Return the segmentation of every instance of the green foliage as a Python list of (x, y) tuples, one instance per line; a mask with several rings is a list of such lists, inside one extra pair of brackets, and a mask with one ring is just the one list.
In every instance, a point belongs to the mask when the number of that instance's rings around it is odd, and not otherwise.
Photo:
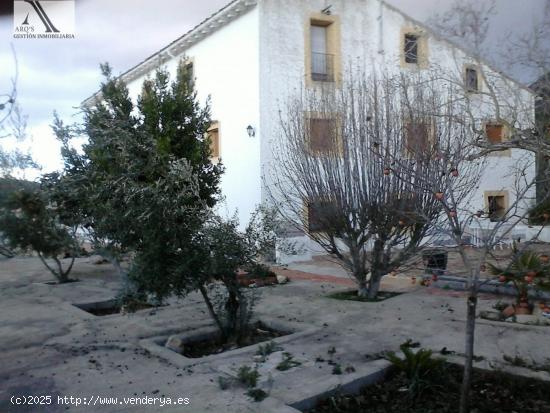
[(397, 370), (403, 373), (406, 377), (409, 384), (408, 387), (409, 394), (412, 400), (417, 399), (427, 389), (434, 386), (434, 380), (441, 371), (443, 364), (443, 359), (432, 358), (433, 352), (427, 349), (420, 349), (416, 351), (411, 350), (411, 347), (405, 343), (406, 344), (399, 346), (403, 354), (403, 358), (398, 357), (394, 352), (388, 352), (386, 355), (387, 358)]
[(255, 278), (261, 278), (276, 277), (276, 273), (273, 272), (270, 268), (270, 267), (262, 263), (256, 262), (253, 263), (243, 268), (249, 273), (247, 274), (249, 274)]
[(263, 345), (259, 345), (256, 355), (260, 355), (265, 357), (275, 352), (283, 350), (281, 349), (283, 348), (273, 341), (271, 341)]
[(340, 364), (336, 364), (333, 366), (332, 373), (334, 375), (341, 375), (343, 373)]
[(239, 382), (250, 388), (256, 387), (259, 376), (260, 378), (260, 374), (256, 369), (249, 366), (241, 366), (238, 371), (238, 375), (237, 375)]
[(255, 388), (256, 389), (251, 389), (247, 391), (247, 395), (252, 398), (255, 402), (260, 402), (264, 400), (268, 395), (268, 393), (261, 389)]
[[(16, 179), (8, 176), (0, 178), (0, 221), (3, 220), (2, 216), (9, 216), (9, 205), (10, 201), (16, 192), (20, 190), (29, 190), (29, 191), (38, 189), (39, 185), (34, 182)], [(8, 258), (13, 258), (16, 254), (15, 249), (10, 245), (10, 241), (4, 229), (0, 226), (0, 254)]]
[[(142, 273), (153, 271), (165, 271), (183, 258), (180, 249), (202, 223), (200, 212), (216, 202), (219, 191), (218, 186), (223, 167), (210, 162), (209, 141), (204, 137), (210, 124), (209, 107), (200, 108), (190, 82), (190, 75), (182, 64), (179, 68), (175, 81), (171, 83), (167, 72), (160, 68), (153, 79), (146, 80), (137, 104), (131, 100), (127, 87), (121, 80), (114, 78), (109, 65), (101, 65), (105, 80), (101, 88), (102, 96), (93, 107), (83, 109), (85, 117), (83, 126), (66, 126), (56, 118), (54, 129), (58, 138), (63, 143), (64, 172), (59, 180), (65, 191), (81, 201), (71, 206), (79, 209), (96, 241), (108, 240), (104, 248), (116, 254), (127, 251), (136, 251), (135, 272)], [(69, 146), (72, 138), (81, 135), (88, 137), (81, 155)]]
[[(0, 201), (0, 228), (7, 241), (9, 248), (36, 252), (49, 271), (61, 282), (67, 282), (76, 255), (80, 251), (75, 234), (77, 229), (64, 219), (57, 206), (52, 200), (50, 193), (42, 187), (27, 182), (13, 181), (3, 181), (11, 189), (4, 192)], [(71, 261), (67, 268), (63, 268), (61, 259), (70, 255)], [(52, 259), (55, 264), (52, 268), (45, 259)]]
[(550, 199), (547, 199), (539, 203), (533, 207), (529, 211), (529, 216), (528, 220), (529, 224), (534, 225), (546, 225), (550, 224)]
[(280, 371), (285, 371), (297, 366), (301, 365), (301, 363), (293, 359), (293, 355), (287, 352), (283, 352), (282, 357), (283, 355), (283, 358), (281, 362), (276, 366), (276, 369)]
[(221, 390), (227, 390), (230, 386), (231, 382), (230, 379), (226, 378), (222, 376), (218, 376), (217, 380), (218, 382), (218, 384)]
[(516, 289), (518, 303), (528, 301), (528, 290), (530, 285), (536, 288), (547, 288), (550, 284), (550, 265), (541, 261), (541, 255), (534, 251), (528, 250), (520, 251), (515, 244), (512, 250), (512, 258), (507, 267), (502, 268), (490, 263), (488, 265), (488, 271), (492, 274), (504, 278), (504, 282), (512, 282)]
[[(200, 107), (190, 76), (183, 63), (179, 66), (175, 80), (171, 82), (167, 70), (159, 69), (154, 77), (144, 82), (142, 92), (135, 105), (123, 80), (113, 77), (111, 68), (106, 64), (101, 66), (105, 80), (101, 87), (101, 98), (92, 106), (84, 108), (84, 124), (68, 126), (56, 118), (53, 129), (62, 145), (62, 154), (65, 165), (63, 173), (50, 176), (52, 184), (59, 191), (58, 201), (63, 209), (79, 219), (100, 252), (110, 258), (116, 266), (120, 257), (129, 252), (133, 258), (128, 275), (118, 264), (123, 277), (129, 276), (125, 290), (140, 295), (147, 291), (156, 294), (160, 299), (173, 294), (182, 295), (199, 287), (204, 281), (201, 273), (193, 271), (206, 257), (195, 250), (201, 229), (219, 195), (219, 183), (224, 167), (220, 164), (211, 164), (210, 148), (206, 133), (211, 123), (209, 106)], [(70, 145), (74, 137), (87, 137), (87, 142), (80, 154)]]

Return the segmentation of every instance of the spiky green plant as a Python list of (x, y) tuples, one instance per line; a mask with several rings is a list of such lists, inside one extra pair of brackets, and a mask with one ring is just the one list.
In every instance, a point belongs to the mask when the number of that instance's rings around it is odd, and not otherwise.
[(387, 352), (386, 357), (398, 371), (404, 374), (407, 379), (409, 395), (413, 401), (419, 398), (424, 391), (431, 387), (437, 387), (433, 379), (437, 377), (443, 366), (443, 359), (433, 357), (433, 351), (426, 349), (420, 349), (416, 352), (412, 350), (410, 346), (401, 344), (400, 348), (403, 354), (403, 358), (398, 357), (394, 352)]
[(541, 255), (534, 251), (529, 250), (521, 251), (514, 245), (512, 251), (512, 258), (507, 267), (502, 268), (493, 264), (488, 263), (488, 269), (491, 274), (498, 276), (501, 282), (512, 282), (517, 292), (516, 299), (517, 303), (524, 302), (528, 302), (528, 291), (530, 286), (537, 288), (548, 288), (550, 285), (550, 266), (541, 259)]

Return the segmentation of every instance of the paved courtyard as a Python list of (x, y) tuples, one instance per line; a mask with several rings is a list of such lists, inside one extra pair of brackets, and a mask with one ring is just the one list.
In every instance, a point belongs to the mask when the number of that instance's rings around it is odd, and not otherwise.
[[(289, 284), (261, 288), (261, 297), (255, 307), (258, 319), (291, 325), (296, 334), (280, 345), (301, 364), (284, 372), (270, 368), (282, 355), (274, 353), (260, 368), (260, 386), (271, 395), (261, 403), (251, 401), (243, 387), (233, 386), (225, 390), (220, 390), (219, 377), (230, 378), (240, 366), (254, 364), (255, 347), (187, 363), (179, 362), (175, 353), (166, 359), (143, 345), (155, 337), (193, 331), (211, 325), (205, 306), (198, 295), (192, 294), (184, 299), (171, 301), (168, 306), (127, 315), (94, 316), (72, 305), (112, 299), (119, 289), (119, 280), (110, 264), (94, 265), (87, 257), (77, 260), (73, 275), (79, 282), (62, 285), (44, 284), (52, 279), (37, 258), (17, 258), (0, 261), (0, 412), (59, 412), (63, 411), (146, 412), (286, 412), (286, 405), (308, 397), (316, 386), (336, 386), (380, 367), (379, 352), (396, 349), (409, 338), (437, 352), (444, 348), (460, 354), (464, 348), (465, 300), (462, 292), (423, 287), (412, 285), (407, 277), (386, 277), (383, 290), (405, 292), (384, 302), (368, 303), (336, 300), (326, 297), (327, 293), (348, 288), (354, 285), (331, 267), (319, 268), (319, 263), (304, 263), (289, 269), (280, 268), (276, 271), (291, 278)], [(478, 320), (475, 354), (484, 358), (480, 365), (507, 368), (502, 356), (518, 356), (537, 364), (550, 363), (550, 328)], [(72, 404), (58, 404), (58, 395), (98, 401), (97, 397), (152, 397), (189, 398), (189, 405), (166, 405), (132, 406), (120, 402), (115, 405), (76, 406)], [(10, 403), (11, 396), (52, 395), (54, 402), (47, 406), (15, 406)], [(480, 310), (490, 309), (499, 297), (481, 295)], [(332, 374), (334, 364), (340, 365), (345, 373), (337, 376)], [(550, 380), (548, 372), (529, 373)]]

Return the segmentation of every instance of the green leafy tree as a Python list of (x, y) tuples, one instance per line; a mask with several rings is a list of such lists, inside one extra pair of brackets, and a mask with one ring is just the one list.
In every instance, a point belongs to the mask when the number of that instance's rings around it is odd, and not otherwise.
[[(159, 205), (169, 197), (176, 198), (180, 204), (171, 206), (189, 211), (214, 206), (219, 194), (219, 182), (223, 167), (210, 161), (210, 143), (206, 134), (211, 122), (208, 106), (200, 108), (190, 74), (182, 63), (179, 67), (175, 80), (171, 83), (168, 73), (162, 69), (157, 70), (155, 78), (144, 81), (141, 97), (134, 103), (125, 84), (113, 76), (108, 64), (100, 66), (106, 79), (101, 88), (101, 96), (92, 107), (84, 108), (84, 125), (67, 126), (57, 119), (54, 129), (63, 146), (65, 169), (60, 184), (64, 187), (63, 192), (73, 195), (67, 199), (79, 199), (72, 206), (79, 209), (85, 225), (90, 231), (96, 245), (117, 264), (119, 256), (128, 251), (136, 251), (144, 254), (137, 261), (143, 265), (146, 258), (152, 259), (152, 249), (165, 247), (165, 238), (171, 238), (159, 228), (151, 234), (152, 227), (167, 227), (166, 217), (156, 214), (173, 201)], [(184, 178), (179, 179), (171, 172), (186, 167), (196, 177), (192, 196), (187, 190), (185, 200), (172, 192)], [(88, 140), (81, 155), (69, 145), (74, 136), (84, 136)], [(181, 216), (174, 223), (178, 231), (190, 226), (189, 222)], [(155, 211), (151, 201), (155, 201), (160, 210)]]
[[(0, 227), (10, 247), (19, 250), (36, 252), (43, 263), (60, 283), (70, 282), (69, 277), (79, 246), (76, 240), (76, 232), (77, 226), (66, 221), (62, 218), (56, 205), (49, 196), (48, 191), (43, 188), (38, 188), (27, 182), (18, 182), (18, 188), (12, 192), (3, 200), (0, 215)], [(62, 259), (70, 256), (70, 263), (64, 267)], [(49, 265), (48, 260), (52, 260), (55, 265)]]

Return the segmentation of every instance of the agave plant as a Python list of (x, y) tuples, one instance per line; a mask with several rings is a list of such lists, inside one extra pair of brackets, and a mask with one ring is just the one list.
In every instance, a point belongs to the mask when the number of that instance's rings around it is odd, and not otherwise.
[(529, 250), (523, 251), (519, 251), (516, 245), (514, 245), (512, 259), (506, 268), (501, 268), (492, 264), (488, 264), (488, 269), (490, 273), (497, 276), (501, 282), (512, 282), (517, 292), (516, 300), (518, 304), (523, 303), (528, 303), (528, 290), (530, 286), (545, 289), (550, 287), (550, 265), (545, 262), (538, 253)]

